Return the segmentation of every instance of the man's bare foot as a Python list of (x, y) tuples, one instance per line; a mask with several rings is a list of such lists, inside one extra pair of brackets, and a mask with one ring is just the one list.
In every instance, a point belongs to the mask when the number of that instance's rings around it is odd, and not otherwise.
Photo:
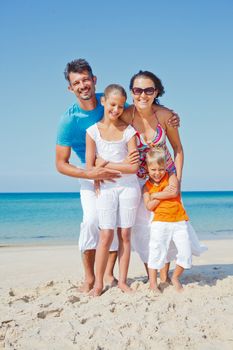
[(103, 291), (103, 288), (100, 288), (94, 287), (89, 293), (88, 295), (94, 297), (102, 296), (101, 295)]
[(91, 283), (84, 281), (81, 286), (78, 287), (78, 292), (85, 293), (89, 293), (92, 289), (94, 285), (94, 281)]
[(176, 291), (181, 292), (184, 290), (183, 287), (178, 278), (172, 278), (171, 281), (173, 286), (175, 287)]
[(105, 276), (104, 279), (104, 281), (106, 285), (107, 286), (111, 288), (117, 286), (118, 282), (118, 280), (113, 276)]
[(128, 293), (132, 293), (133, 291), (133, 289), (129, 287), (126, 283), (122, 283), (118, 282), (118, 288), (120, 288), (122, 292)]

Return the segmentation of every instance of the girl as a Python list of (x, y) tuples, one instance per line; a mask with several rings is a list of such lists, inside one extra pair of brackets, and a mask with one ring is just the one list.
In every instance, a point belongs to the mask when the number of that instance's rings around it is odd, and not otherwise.
[(113, 239), (114, 232), (114, 228), (118, 227), (117, 231), (118, 235), (119, 243), (118, 257), (119, 261), (119, 278), (118, 285), (121, 290), (125, 292), (132, 291), (127, 284), (127, 276), (130, 257), (131, 246), (130, 242), (131, 228), (134, 224), (138, 205), (140, 200), (140, 189), (136, 175), (138, 168), (138, 164), (133, 164), (127, 163), (126, 159), (128, 154), (137, 148), (136, 143), (135, 131), (133, 127), (123, 122), (120, 118), (123, 112), (127, 96), (124, 88), (119, 85), (111, 84), (105, 90), (101, 102), (104, 108), (104, 115), (102, 120), (87, 129), (86, 142), (86, 163), (88, 168), (94, 167), (95, 163), (96, 157), (103, 159), (103, 163), (98, 165), (105, 166), (111, 161), (111, 168), (121, 171), (122, 177), (114, 182), (107, 182), (101, 183), (97, 198), (97, 207), (100, 231), (100, 238), (96, 253), (96, 277), (94, 287), (91, 294), (94, 296), (100, 296), (103, 290), (103, 278), (108, 258), (109, 248)]

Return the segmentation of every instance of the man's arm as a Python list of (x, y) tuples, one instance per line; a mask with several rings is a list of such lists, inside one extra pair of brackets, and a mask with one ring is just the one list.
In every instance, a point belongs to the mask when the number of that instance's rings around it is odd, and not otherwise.
[(56, 167), (59, 172), (64, 175), (70, 176), (71, 177), (88, 179), (99, 180), (112, 180), (112, 179), (120, 177), (120, 172), (116, 170), (112, 170), (107, 168), (100, 168), (94, 167), (91, 169), (86, 169), (78, 168), (71, 164), (69, 162), (70, 157), (71, 153), (71, 147), (67, 146), (56, 145)]
[(164, 106), (159, 106), (164, 110), (168, 111), (170, 114), (170, 116), (168, 120), (168, 125), (171, 127), (175, 128), (179, 128), (180, 126), (180, 118), (178, 114), (172, 110)]

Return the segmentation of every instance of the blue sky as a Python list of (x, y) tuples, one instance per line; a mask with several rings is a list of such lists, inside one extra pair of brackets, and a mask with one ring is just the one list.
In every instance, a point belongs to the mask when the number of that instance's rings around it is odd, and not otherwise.
[[(74, 97), (68, 91), (63, 75), (64, 68), (67, 62), (75, 58), (86, 58), (92, 66), (98, 80), (97, 91), (102, 91), (107, 84), (117, 82), (128, 88), (130, 77), (141, 69), (151, 70), (161, 78), (166, 92), (160, 102), (178, 112), (181, 118), (180, 132), (185, 154), (185, 162), (182, 189), (187, 190), (233, 190), (232, 138), (233, 120), (232, 100), (233, 96), (233, 4), (232, 0), (160, 1), (151, 0), (145, 1), (80, 1), (10, 0), (0, 2), (0, 45), (1, 49), (0, 82), (0, 92), (1, 98), (0, 111), (1, 125), (0, 132), (1, 154), (0, 192), (78, 191), (78, 181), (58, 174), (54, 164), (56, 132), (60, 116), (69, 105), (74, 101)], [(71, 161), (78, 163), (74, 156)]]

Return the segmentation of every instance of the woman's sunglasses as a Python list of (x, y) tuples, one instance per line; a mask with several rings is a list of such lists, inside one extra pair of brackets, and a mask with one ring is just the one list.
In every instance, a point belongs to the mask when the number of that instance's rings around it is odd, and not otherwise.
[(154, 94), (154, 93), (157, 89), (153, 87), (149, 87), (144, 89), (138, 87), (134, 87), (133, 89), (132, 87), (132, 91), (134, 95), (140, 95), (144, 92), (146, 95), (150, 95), (149, 96)]

